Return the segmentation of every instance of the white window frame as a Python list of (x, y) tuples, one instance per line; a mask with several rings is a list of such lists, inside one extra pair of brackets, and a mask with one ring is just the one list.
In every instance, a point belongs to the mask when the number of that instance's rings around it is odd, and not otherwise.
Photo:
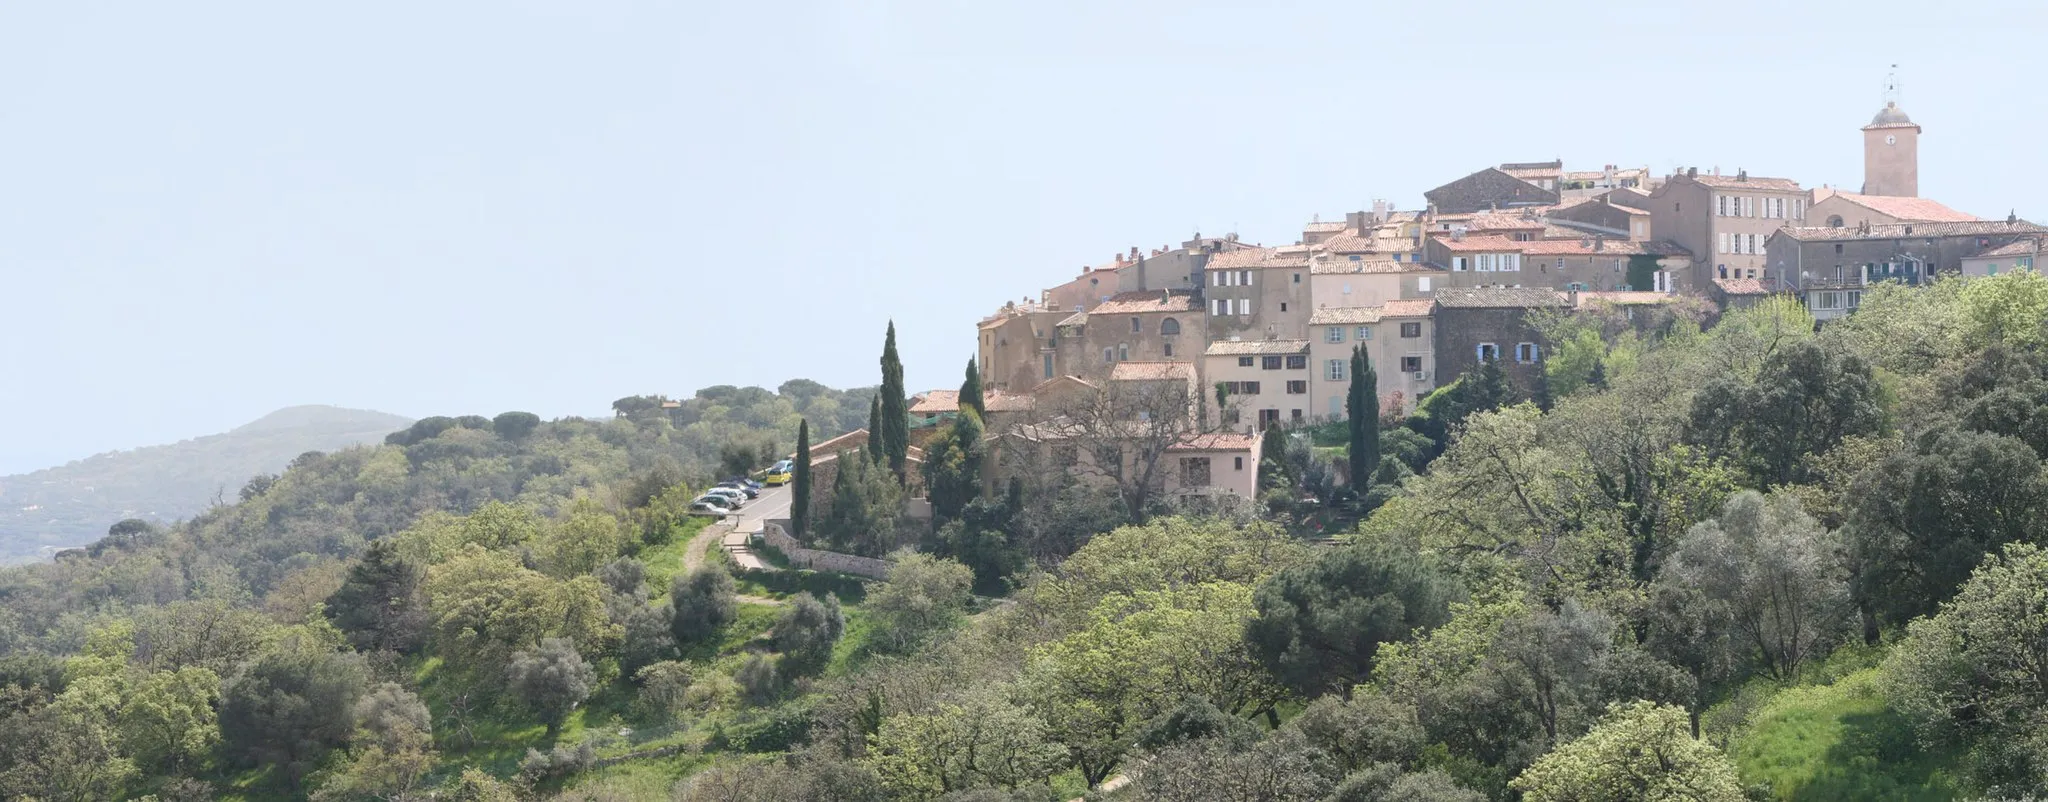
[(1356, 326), (1355, 339), (1359, 341), (1370, 341), (1372, 338), (1372, 330), (1370, 326)]
[[(1479, 362), (1483, 363), (1491, 359), (1495, 361), (1499, 361), (1499, 350), (1497, 344), (1490, 342), (1482, 342), (1475, 345), (1475, 355)], [(1489, 352), (1493, 355), (1489, 358)]]
[(1347, 368), (1345, 359), (1331, 359), (1326, 361), (1326, 376), (1328, 381), (1346, 381)]
[(1424, 276), (1417, 278), (1417, 288), (1418, 292), (1425, 293), (1432, 291), (1432, 277)]
[(1529, 342), (1521, 342), (1516, 345), (1516, 362), (1524, 364), (1534, 363), (1540, 359), (1540, 348), (1537, 344)]
[(1326, 342), (1332, 344), (1340, 344), (1344, 342), (1344, 326), (1328, 326), (1326, 333)]
[(1469, 268), (1469, 257), (1461, 256), (1452, 256), (1452, 269), (1456, 272), (1466, 272)]
[(1249, 316), (1251, 313), (1251, 300), (1248, 298), (1237, 298), (1238, 316)]

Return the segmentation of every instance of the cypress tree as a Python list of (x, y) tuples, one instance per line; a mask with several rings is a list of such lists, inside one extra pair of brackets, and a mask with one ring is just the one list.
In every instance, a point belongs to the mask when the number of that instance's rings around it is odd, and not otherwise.
[(1348, 464), (1352, 490), (1362, 494), (1370, 488), (1374, 471), (1379, 463), (1379, 401), (1377, 393), (1377, 379), (1364, 345), (1355, 346), (1351, 362), (1352, 372), (1347, 401), (1349, 443)]
[(1547, 413), (1554, 407), (1554, 402), (1547, 373), (1547, 362), (1539, 359), (1531, 395), (1531, 401), (1541, 410)]
[(862, 453), (870, 462), (879, 464), (884, 451), (881, 439), (884, 435), (880, 428), (881, 413), (880, 408), (880, 396), (879, 391), (871, 400), (871, 407), (869, 421), (867, 430), (868, 434), (867, 443), (863, 446)]
[(1604, 365), (1604, 360), (1596, 359), (1591, 370), (1587, 384), (1597, 390), (1605, 390), (1609, 386)]
[(976, 358), (971, 357), (967, 365), (963, 384), (960, 388), (958, 402), (963, 408), (972, 407), (977, 414), (985, 418), (986, 414), (983, 389)]
[(881, 357), (882, 379), (879, 411), (881, 418), (883, 456), (890, 470), (900, 482), (904, 479), (908, 444), (908, 416), (902, 366), (897, 350), (895, 329), (892, 320), (888, 325), (884, 351)]
[(807, 419), (801, 419), (796, 449), (790, 515), (794, 535), (800, 539), (808, 534), (809, 513), (812, 479), (809, 432)]

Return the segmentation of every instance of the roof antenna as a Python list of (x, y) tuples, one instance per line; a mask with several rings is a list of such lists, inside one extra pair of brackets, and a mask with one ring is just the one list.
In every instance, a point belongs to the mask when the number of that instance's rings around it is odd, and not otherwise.
[(1900, 88), (1897, 74), (1898, 64), (1895, 63), (1891, 65), (1891, 71), (1886, 78), (1884, 97), (1887, 107), (1896, 107), (1900, 94)]

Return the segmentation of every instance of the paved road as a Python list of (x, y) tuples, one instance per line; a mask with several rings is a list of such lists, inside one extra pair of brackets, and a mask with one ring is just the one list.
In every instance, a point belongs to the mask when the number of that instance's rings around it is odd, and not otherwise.
[[(761, 530), (766, 519), (787, 517), (792, 493), (788, 485), (778, 487), (764, 487), (760, 496), (752, 500), (736, 514), (717, 524), (707, 527), (696, 536), (686, 549), (684, 572), (693, 571), (703, 563), (709, 547), (723, 539), (727, 544), (744, 545), (748, 535)], [(766, 565), (748, 565), (743, 561), (750, 560), (759, 564), (759, 559), (749, 555), (739, 555), (742, 567), (762, 568)]]

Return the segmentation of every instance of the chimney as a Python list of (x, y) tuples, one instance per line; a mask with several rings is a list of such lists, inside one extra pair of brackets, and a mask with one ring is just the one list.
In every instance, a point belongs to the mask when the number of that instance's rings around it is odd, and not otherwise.
[(1604, 235), (1596, 235), (1593, 241), (1593, 250), (1597, 252), (1604, 250)]
[(1719, 177), (1720, 175), (1718, 164), (1712, 168), (1712, 175), (1715, 177)]
[(1740, 169), (1738, 173), (1737, 180), (1743, 182), (1747, 182), (1748, 180), (1746, 169)]
[(1614, 187), (1616, 176), (1616, 165), (1609, 164), (1605, 166), (1603, 173), (1603, 183), (1609, 188)]
[(1568, 306), (1571, 308), (1577, 308), (1579, 305), (1579, 291), (1575, 286), (1567, 291), (1568, 299)]
[(1454, 241), (1463, 241), (1465, 232), (1465, 229), (1461, 227), (1451, 229), (1451, 239)]
[(1361, 211), (1359, 212), (1347, 212), (1345, 216), (1347, 228), (1363, 233), (1365, 229), (1367, 221), (1367, 217), (1365, 212)]
[(1686, 177), (1691, 178), (1696, 178), (1698, 174), (1697, 167), (1688, 167), (1686, 171)]
[(1390, 217), (1391, 206), (1389, 202), (1383, 199), (1375, 199), (1373, 206), (1374, 222), (1385, 223)]

